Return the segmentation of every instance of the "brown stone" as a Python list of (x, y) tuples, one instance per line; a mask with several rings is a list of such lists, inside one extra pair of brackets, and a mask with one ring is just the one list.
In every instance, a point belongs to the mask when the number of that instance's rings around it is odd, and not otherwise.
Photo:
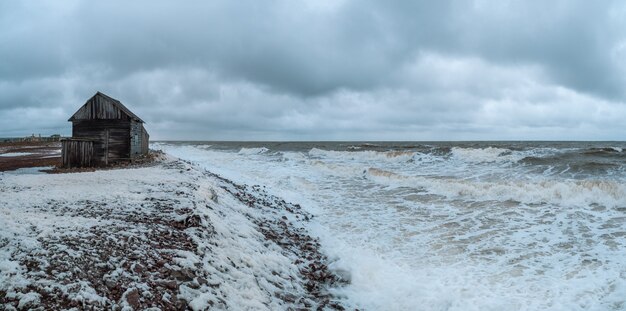
[(178, 287), (178, 286), (177, 282), (172, 280), (167, 280), (169, 281), (162, 281), (161, 284), (165, 287), (172, 290), (176, 290)]
[(143, 272), (144, 268), (141, 264), (136, 264), (134, 267), (133, 271), (136, 273), (139, 273)]
[(140, 305), (139, 298), (139, 293), (137, 289), (134, 289), (126, 295), (126, 300), (131, 307), (136, 310), (138, 309)]

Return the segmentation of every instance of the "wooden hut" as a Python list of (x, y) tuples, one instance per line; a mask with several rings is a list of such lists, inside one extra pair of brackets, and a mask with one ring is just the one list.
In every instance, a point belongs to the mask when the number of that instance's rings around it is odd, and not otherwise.
[(134, 114), (119, 101), (98, 91), (94, 96), (89, 99), (68, 121), (72, 122), (72, 137), (62, 141), (62, 158), (64, 167), (104, 166), (123, 160), (130, 160), (148, 153), (149, 141), (149, 136), (143, 125), (144, 121)]

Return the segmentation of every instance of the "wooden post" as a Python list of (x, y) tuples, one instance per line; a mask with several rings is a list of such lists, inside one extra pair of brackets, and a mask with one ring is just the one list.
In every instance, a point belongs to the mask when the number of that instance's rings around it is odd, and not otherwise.
[(109, 166), (108, 165), (109, 149), (109, 129), (106, 129), (105, 146), (105, 165)]

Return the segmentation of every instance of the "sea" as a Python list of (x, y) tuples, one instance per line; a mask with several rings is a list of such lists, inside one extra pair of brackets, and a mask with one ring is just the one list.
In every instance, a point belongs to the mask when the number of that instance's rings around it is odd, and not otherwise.
[(332, 261), (331, 268), (351, 278), (350, 284), (331, 290), (353, 307), (368, 310), (626, 310), (626, 142), (158, 142), (152, 147), (192, 162), (238, 183), (263, 186), (271, 193), (301, 205), (315, 216), (309, 229), (322, 240), (323, 250)]

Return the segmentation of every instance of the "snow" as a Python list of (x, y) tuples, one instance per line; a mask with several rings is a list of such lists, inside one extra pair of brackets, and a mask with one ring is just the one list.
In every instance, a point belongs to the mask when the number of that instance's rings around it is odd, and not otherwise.
[(36, 305), (40, 302), (40, 299), (41, 295), (34, 293), (31, 292), (26, 294), (21, 295), (18, 306), (19, 310), (29, 306)]
[(269, 211), (245, 205), (233, 195), (227, 183), (189, 164), (171, 159), (153, 167), (68, 174), (40, 175), (0, 174), (0, 301), (8, 309), (40, 304), (41, 293), (49, 294), (54, 302), (48, 308), (106, 308), (126, 310), (151, 308), (157, 310), (164, 304), (186, 303), (193, 310), (218, 309), (269, 310), (310, 307), (316, 304), (307, 292), (295, 255), (264, 236), (258, 224), (289, 214), (283, 211)]

